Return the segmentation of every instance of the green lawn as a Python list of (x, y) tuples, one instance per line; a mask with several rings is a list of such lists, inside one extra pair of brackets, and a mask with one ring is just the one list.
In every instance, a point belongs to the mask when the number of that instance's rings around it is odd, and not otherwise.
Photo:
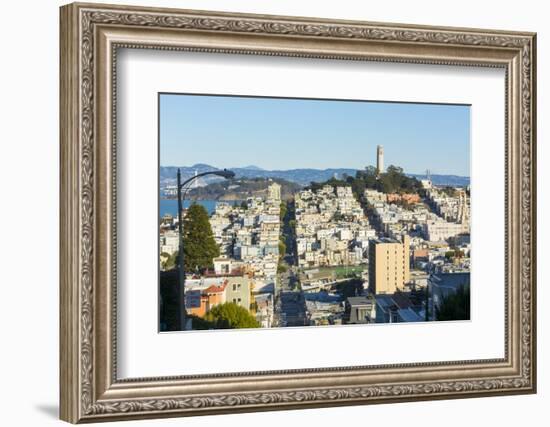
[(331, 271), (335, 272), (337, 278), (343, 278), (351, 276), (355, 274), (360, 274), (368, 267), (364, 265), (360, 265), (358, 266), (351, 266), (345, 267), (347, 266), (324, 267), (320, 267), (319, 270), (321, 272), (326, 272)]

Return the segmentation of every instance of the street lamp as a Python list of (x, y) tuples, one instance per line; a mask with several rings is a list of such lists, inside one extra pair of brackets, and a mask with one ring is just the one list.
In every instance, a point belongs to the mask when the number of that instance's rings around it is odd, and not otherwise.
[(185, 311), (185, 272), (183, 258), (183, 221), (182, 216), (183, 202), (186, 194), (189, 189), (188, 187), (182, 195), (182, 188), (198, 178), (208, 175), (216, 175), (229, 180), (235, 176), (235, 172), (226, 169), (222, 170), (204, 172), (193, 176), (182, 183), (180, 170), (178, 167), (177, 176), (177, 186), (178, 208), (178, 232), (179, 238), (178, 261), (178, 296), (179, 300), (177, 316), (177, 321), (181, 330), (185, 330), (185, 324), (186, 320)]

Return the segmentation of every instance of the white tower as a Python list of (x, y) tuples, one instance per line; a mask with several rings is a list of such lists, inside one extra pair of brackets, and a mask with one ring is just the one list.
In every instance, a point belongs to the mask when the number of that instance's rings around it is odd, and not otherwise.
[(377, 173), (379, 174), (384, 172), (384, 154), (383, 147), (382, 145), (378, 145), (377, 148)]

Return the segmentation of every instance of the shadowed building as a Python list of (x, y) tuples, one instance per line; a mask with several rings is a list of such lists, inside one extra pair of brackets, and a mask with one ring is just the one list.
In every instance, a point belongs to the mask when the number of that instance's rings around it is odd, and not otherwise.
[[(454, 294), (462, 287), (469, 290), (470, 284), (470, 272), (440, 272), (430, 275), (429, 282), (430, 293), (432, 296), (432, 305), (431, 312), (436, 313), (435, 309), (440, 307), (444, 300)], [(467, 319), (469, 319), (470, 312), (467, 312)], [(465, 319), (456, 319), (460, 321)]]
[(159, 285), (160, 296), (159, 300), (160, 330), (163, 331), (174, 331), (179, 330), (178, 317), (178, 281), (177, 270), (173, 269), (166, 271), (160, 271), (160, 281)]
[(346, 301), (346, 311), (348, 318), (348, 324), (356, 324), (375, 323), (375, 299), (368, 296), (356, 296), (354, 297), (348, 297)]

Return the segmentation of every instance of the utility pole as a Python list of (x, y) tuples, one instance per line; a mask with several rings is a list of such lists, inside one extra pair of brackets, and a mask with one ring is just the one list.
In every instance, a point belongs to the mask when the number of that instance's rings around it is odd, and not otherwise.
[(426, 322), (429, 321), (429, 284), (426, 284), (426, 301), (425, 316), (425, 320)]
[(181, 173), (178, 167), (177, 176), (178, 217), (178, 233), (179, 237), (178, 260), (178, 309), (176, 318), (179, 326), (179, 330), (185, 330), (186, 326), (185, 292), (185, 279), (186, 281), (184, 262), (184, 250), (183, 227), (183, 217), (182, 213), (183, 207), (183, 203), (186, 194), (189, 189), (189, 185), (182, 193), (184, 187), (200, 177), (208, 175), (216, 175), (226, 179), (231, 179), (235, 177), (235, 172), (228, 170), (218, 170), (199, 173), (195, 172), (195, 175), (183, 182), (181, 182)]
[(179, 237), (178, 264), (178, 310), (177, 319), (179, 327), (179, 330), (185, 330), (186, 317), (185, 314), (185, 272), (183, 255), (183, 223), (182, 212), (183, 206), (181, 194), (182, 190), (180, 169), (178, 167), (177, 176), (177, 186), (178, 208), (178, 233)]

